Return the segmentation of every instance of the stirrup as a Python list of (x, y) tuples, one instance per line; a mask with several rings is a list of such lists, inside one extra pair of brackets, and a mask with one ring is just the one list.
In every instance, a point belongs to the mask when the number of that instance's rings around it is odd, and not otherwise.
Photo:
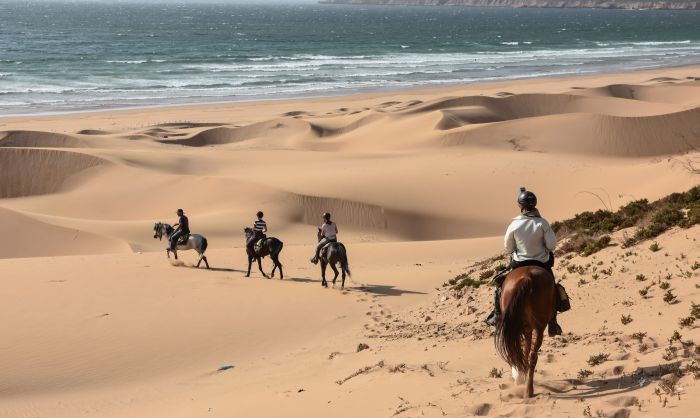
[(498, 316), (497, 317), (496, 312), (494, 309), (484, 321), (487, 324), (491, 326), (495, 326), (497, 322)]

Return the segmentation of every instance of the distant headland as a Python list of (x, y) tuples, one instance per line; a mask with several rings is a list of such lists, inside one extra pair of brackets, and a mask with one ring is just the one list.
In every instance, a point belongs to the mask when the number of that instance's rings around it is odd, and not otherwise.
[(646, 1), (630, 0), (620, 0), (616, 1), (604, 0), (319, 0), (320, 4), (380, 5), (440, 6), (455, 6), (521, 8), (587, 8), (610, 9), (652, 9), (675, 10), (700, 10), (700, 0), (650, 0)]

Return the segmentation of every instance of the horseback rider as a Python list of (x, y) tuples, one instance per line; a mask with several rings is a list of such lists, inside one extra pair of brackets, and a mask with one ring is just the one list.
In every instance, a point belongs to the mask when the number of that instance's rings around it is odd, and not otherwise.
[(170, 238), (170, 250), (175, 250), (179, 239), (190, 234), (189, 223), (188, 217), (184, 215), (183, 209), (178, 209), (176, 212), (179, 218), (178, 222), (174, 226), (174, 232)]
[(262, 211), (258, 211), (256, 215), (257, 217), (253, 224), (253, 233), (250, 237), (247, 242), (247, 246), (252, 255), (255, 251), (254, 250), (255, 243), (261, 239), (265, 239), (266, 235), (265, 234), (268, 230), (266, 222), (263, 220), (264, 214)]
[(316, 250), (315, 255), (310, 261), (315, 264), (319, 262), (320, 253), (323, 247), (329, 243), (333, 242), (337, 242), (337, 236), (338, 230), (337, 226), (335, 222), (331, 221), (331, 214), (327, 212), (323, 214), (323, 218), (324, 222), (318, 229), (320, 234), (322, 238), (318, 243)]
[[(555, 234), (548, 223), (540, 214), (536, 208), (537, 199), (534, 193), (521, 187), (517, 201), (520, 208), (521, 214), (513, 219), (506, 232), (504, 239), (505, 250), (511, 254), (511, 261), (507, 269), (503, 270), (493, 279), (496, 285), (494, 310), (484, 321), (490, 325), (495, 325), (501, 313), (500, 300), (502, 285), (508, 273), (515, 268), (532, 265), (542, 267), (554, 275), (552, 269), (554, 262), (553, 251), (557, 243)], [(548, 324), (548, 331), (550, 335), (561, 335), (562, 331), (556, 320), (556, 309), (554, 316)]]

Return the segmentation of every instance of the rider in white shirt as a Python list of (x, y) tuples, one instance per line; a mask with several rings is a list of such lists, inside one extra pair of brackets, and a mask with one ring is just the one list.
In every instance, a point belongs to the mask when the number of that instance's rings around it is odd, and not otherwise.
[[(534, 193), (522, 188), (517, 200), (521, 211), (520, 215), (514, 218), (508, 228), (504, 237), (504, 245), (507, 252), (511, 254), (511, 261), (508, 269), (501, 272), (494, 279), (496, 286), (494, 310), (485, 321), (489, 324), (495, 325), (500, 315), (500, 303), (501, 287), (508, 272), (518, 267), (530, 265), (536, 265), (544, 268), (553, 274), (552, 268), (554, 261), (553, 252), (557, 242), (555, 234), (547, 221), (542, 217), (536, 208), (537, 199)], [(549, 324), (549, 335), (560, 335), (562, 331), (556, 320), (556, 312)]]
[(310, 261), (315, 264), (318, 263), (319, 258), (321, 249), (327, 244), (331, 242), (337, 242), (337, 236), (338, 230), (337, 226), (335, 222), (331, 221), (331, 214), (326, 212), (323, 215), (324, 222), (318, 229), (321, 236), (322, 237), (319, 241), (317, 246), (315, 255)]

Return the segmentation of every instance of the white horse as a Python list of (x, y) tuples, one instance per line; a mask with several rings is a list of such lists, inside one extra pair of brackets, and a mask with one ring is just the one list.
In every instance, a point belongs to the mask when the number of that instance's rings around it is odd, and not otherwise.
[[(207, 269), (211, 268), (208, 263), (207, 258), (204, 254), (207, 248), (208, 244), (206, 237), (198, 234), (190, 234), (186, 242), (183, 244), (178, 243), (175, 250), (172, 250), (175, 259), (178, 260), (177, 250), (188, 250), (195, 249), (199, 255), (199, 259), (196, 265), (198, 269), (202, 261), (204, 261)], [(154, 239), (158, 239), (161, 240), (165, 236), (168, 241), (174, 232), (174, 228), (168, 224), (159, 222), (154, 225)], [(167, 248), (167, 257), (170, 258), (170, 247)]]

